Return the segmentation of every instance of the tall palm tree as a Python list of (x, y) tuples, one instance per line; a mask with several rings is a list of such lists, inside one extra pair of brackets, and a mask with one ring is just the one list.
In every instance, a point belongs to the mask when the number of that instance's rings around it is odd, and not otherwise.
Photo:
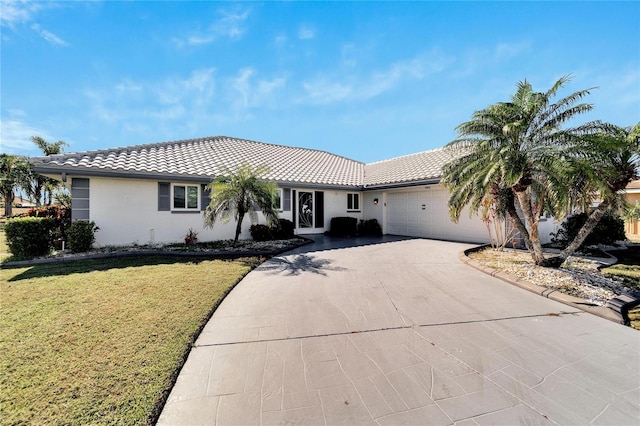
[(470, 204), (472, 212), (477, 211), (483, 199), (501, 197), (500, 205), (508, 213), (513, 224), (519, 231), (535, 263), (540, 265), (545, 263), (538, 231), (539, 221), (545, 210), (556, 215), (561, 212), (569, 193), (564, 183), (569, 166), (568, 155), (572, 148), (580, 144), (582, 136), (596, 131), (601, 128), (601, 123), (593, 121), (575, 127), (563, 128), (564, 124), (576, 116), (591, 110), (593, 105), (579, 102), (593, 89), (581, 90), (553, 102), (558, 90), (570, 80), (569, 75), (559, 79), (547, 92), (535, 92), (528, 81), (518, 82), (515, 94), (511, 96), (510, 102), (501, 102), (474, 113), (471, 120), (461, 124), (456, 129), (459, 137), (446, 146), (461, 149), (467, 152), (444, 167), (442, 181), (451, 191), (449, 205), (452, 218), (457, 221), (464, 206)]
[(260, 166), (254, 169), (249, 165), (242, 165), (235, 171), (227, 171), (227, 175), (214, 180), (205, 188), (211, 192), (210, 202), (205, 211), (205, 225), (212, 227), (218, 219), (228, 223), (232, 215), (237, 222), (235, 231), (234, 246), (237, 242), (241, 231), (244, 216), (248, 214), (253, 222), (257, 221), (256, 207), (262, 212), (269, 223), (276, 223), (278, 219), (278, 212), (274, 205), (277, 188), (276, 183), (260, 180), (269, 171), (264, 167)]
[(574, 239), (559, 255), (547, 260), (547, 264), (551, 266), (559, 266), (580, 247), (587, 237), (593, 230), (607, 211), (625, 207), (626, 203), (623, 192), (627, 185), (632, 181), (640, 177), (639, 140), (640, 122), (633, 127), (623, 128), (609, 125), (605, 127), (606, 132), (599, 133), (585, 138), (585, 143), (581, 149), (581, 154), (574, 159), (576, 169), (581, 172), (577, 175), (581, 184), (577, 193), (582, 204), (590, 204), (595, 200), (599, 200), (598, 205), (590, 211), (589, 217)]

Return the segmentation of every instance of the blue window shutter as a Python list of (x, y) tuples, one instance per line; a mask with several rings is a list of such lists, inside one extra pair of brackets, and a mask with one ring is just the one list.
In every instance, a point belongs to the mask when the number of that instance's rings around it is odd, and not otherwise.
[(315, 191), (315, 225), (314, 223), (315, 228), (324, 228), (324, 192), (320, 191)]
[(206, 188), (207, 185), (203, 184), (201, 186), (201, 211), (204, 211), (210, 202), (210, 193)]
[(170, 198), (170, 183), (164, 182), (158, 182), (158, 211), (170, 211), (170, 205), (171, 207)]
[(289, 188), (284, 188), (283, 191), (283, 211), (291, 211), (291, 189)]

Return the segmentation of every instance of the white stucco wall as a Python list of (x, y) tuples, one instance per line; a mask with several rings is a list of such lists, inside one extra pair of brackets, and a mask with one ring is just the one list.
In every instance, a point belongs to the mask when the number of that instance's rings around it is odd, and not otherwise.
[[(197, 232), (199, 241), (209, 241), (234, 238), (235, 220), (227, 223), (217, 222), (213, 228), (205, 228), (202, 212), (177, 213), (169, 211), (158, 211), (158, 182), (149, 180), (122, 179), (90, 177), (90, 219), (95, 222), (100, 229), (96, 234), (96, 246), (164, 243), (181, 242), (191, 227)], [(299, 234), (322, 233), (329, 229), (331, 217), (350, 216), (361, 220), (363, 212), (347, 212), (347, 191), (324, 190), (324, 228), (299, 229), (295, 232)], [(250, 217), (245, 216), (240, 239), (251, 239), (249, 229), (251, 225)], [(292, 220), (292, 211), (284, 211), (279, 213), (281, 218)], [(291, 188), (297, 191), (316, 191), (319, 189)], [(259, 223), (265, 223), (263, 215), (258, 213)], [(360, 201), (362, 209), (363, 198), (362, 193)]]

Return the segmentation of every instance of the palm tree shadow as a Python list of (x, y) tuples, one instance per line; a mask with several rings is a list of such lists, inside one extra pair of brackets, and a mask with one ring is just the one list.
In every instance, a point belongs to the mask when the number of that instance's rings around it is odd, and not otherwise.
[(295, 276), (300, 275), (305, 272), (308, 272), (325, 276), (328, 274), (324, 271), (345, 271), (347, 268), (335, 266), (331, 266), (331, 261), (326, 259), (320, 259), (310, 255), (303, 254), (293, 256), (272, 258), (272, 259), (258, 267), (255, 271), (264, 271), (273, 274), (285, 274), (289, 276)]

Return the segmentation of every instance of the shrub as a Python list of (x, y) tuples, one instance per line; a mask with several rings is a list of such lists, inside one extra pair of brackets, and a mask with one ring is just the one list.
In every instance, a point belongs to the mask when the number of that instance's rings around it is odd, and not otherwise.
[[(617, 241), (626, 240), (624, 222), (617, 214), (608, 211), (601, 219), (591, 234), (589, 234), (581, 246), (581, 248), (592, 245), (596, 245), (600, 244), (609, 245)], [(562, 247), (566, 247), (576, 236), (588, 218), (588, 213), (580, 213), (569, 217), (562, 223), (560, 229), (552, 238), (552, 244)]]
[(382, 235), (382, 231), (381, 227), (376, 219), (370, 219), (366, 220), (361, 220), (358, 225), (358, 235), (367, 235), (380, 236)]
[(51, 237), (54, 224), (54, 219), (37, 217), (24, 217), (13, 219), (7, 221), (4, 228), (6, 233), (7, 242), (10, 252), (17, 258), (31, 258), (48, 254), (51, 249)]
[(295, 227), (292, 221), (285, 219), (279, 219), (279, 223), (277, 227), (272, 228), (273, 236), (275, 239), (290, 239), (294, 237), (294, 231)]
[(268, 226), (263, 224), (253, 224), (250, 228), (250, 233), (252, 237), (255, 241), (267, 241), (273, 239), (272, 233), (272, 229)]
[(71, 224), (71, 209), (67, 207), (63, 207), (58, 205), (53, 205), (49, 206), (29, 209), (26, 215), (30, 217), (38, 217), (49, 218), (53, 220), (53, 231), (54, 233), (53, 238), (59, 238), (66, 239), (66, 230)]
[(356, 235), (357, 229), (357, 219), (350, 217), (335, 217), (331, 219), (330, 225), (330, 229), (329, 234), (335, 236), (352, 236)]
[(99, 230), (94, 221), (74, 221), (67, 230), (67, 242), (69, 250), (74, 253), (85, 252), (91, 249), (95, 240), (95, 232)]

